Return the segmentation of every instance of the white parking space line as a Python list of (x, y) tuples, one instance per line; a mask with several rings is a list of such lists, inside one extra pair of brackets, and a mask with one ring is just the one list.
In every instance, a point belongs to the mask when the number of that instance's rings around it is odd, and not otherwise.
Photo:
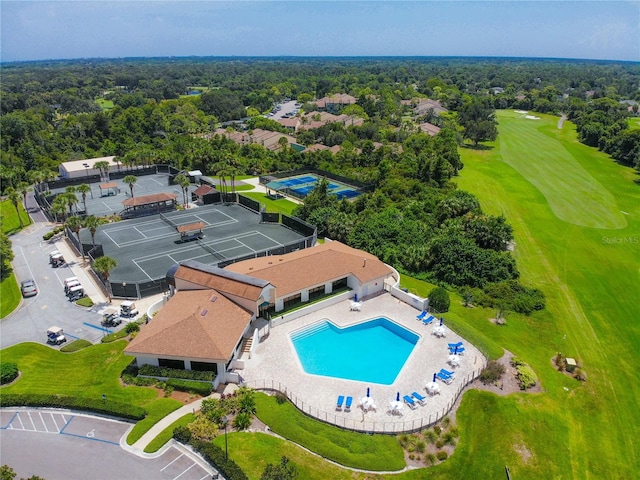
[(35, 280), (35, 277), (32, 271), (27, 258), (23, 251), (22, 247), (18, 246), (14, 248), (19, 251), (21, 256), (23, 257), (25, 264), (29, 272), (30, 279), (31, 278)]
[(179, 459), (183, 456), (185, 455), (181, 453), (181, 454), (160, 470), (161, 471), (163, 471)]
[(211, 478), (209, 474), (205, 474), (204, 476), (199, 479), (200, 480), (204, 480), (210, 478)]
[[(57, 423), (55, 416), (53, 413), (50, 413), (51, 417), (56, 429), (57, 433), (60, 433), (60, 428)], [(64, 421), (64, 416), (63, 419)]]
[(26, 429), (23, 422), (22, 421), (22, 420), (19, 413), (18, 414), (16, 417), (16, 419), (20, 422), (21, 428), (22, 430), (26, 430)]
[(48, 429), (44, 419), (41, 412), (38, 412), (39, 418), (40, 416), (40, 421), (41, 421), (46, 432), (49, 432), (49, 429)]
[(33, 428), (33, 431), (38, 431), (36, 426), (31, 415), (31, 412), (27, 412), (28, 416)]
[(175, 480), (179, 478), (181, 476), (187, 472), (197, 464), (195, 463), (192, 464), (192, 465), (187, 468), (181, 473), (175, 477), (174, 478), (173, 480)]

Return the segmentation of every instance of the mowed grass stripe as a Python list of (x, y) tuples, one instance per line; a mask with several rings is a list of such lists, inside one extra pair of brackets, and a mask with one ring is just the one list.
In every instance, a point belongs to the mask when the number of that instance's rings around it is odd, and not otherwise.
[[(544, 477), (583, 478), (623, 478), (639, 470), (638, 450), (634, 442), (640, 432), (637, 417), (637, 398), (640, 392), (637, 380), (640, 327), (635, 320), (640, 292), (637, 267), (640, 263), (640, 246), (632, 240), (638, 236), (639, 219), (637, 214), (628, 215), (629, 227), (619, 230), (599, 230), (561, 221), (551, 210), (540, 190), (534, 187), (536, 179), (527, 178), (510, 166), (507, 157), (515, 153), (502, 147), (519, 130), (506, 128), (510, 121), (499, 111), (501, 139), (491, 151), (462, 150), (465, 167), (458, 182), (460, 187), (476, 194), (485, 210), (492, 214), (503, 213), (514, 227), (517, 245), (515, 253), (524, 282), (541, 287), (547, 295), (547, 310), (534, 315), (525, 327), (519, 317), (509, 321), (507, 328), (493, 331), (503, 345), (528, 360), (540, 376), (545, 393), (519, 402), (517, 416), (521, 423), (507, 427), (503, 434), (515, 441), (519, 438), (530, 438), (525, 444), (532, 455), (529, 460), (516, 461), (511, 471), (518, 477), (529, 478), (544, 471)], [(602, 187), (616, 194), (616, 209), (637, 212), (637, 187), (631, 181), (629, 171), (617, 165), (598, 152), (576, 143), (574, 126), (566, 122), (562, 132), (558, 131), (558, 141)], [(581, 360), (589, 376), (586, 384), (579, 384), (549, 369), (554, 351), (574, 355)], [(471, 431), (475, 431), (477, 418), (472, 413), (483, 408), (484, 399), (471, 396), (462, 403), (460, 419), (469, 418)], [(484, 444), (503, 445), (499, 439), (489, 439), (478, 434), (470, 436), (469, 452), (486, 453)], [(499, 410), (506, 411), (501, 406), (484, 421), (490, 424), (503, 425)], [(541, 412), (550, 419), (544, 425), (536, 419)], [(482, 323), (474, 324), (490, 333), (491, 328)], [(527, 428), (535, 429), (535, 439), (527, 435)], [(547, 135), (555, 135), (544, 126), (539, 131)], [(548, 441), (558, 447), (549, 451), (546, 447)], [(545, 468), (539, 462), (543, 456), (548, 460)], [(500, 460), (511, 461), (506, 451)], [(535, 149), (537, 145), (524, 145), (523, 148)]]
[(509, 111), (502, 111), (497, 114), (502, 134), (498, 139), (497, 144), (502, 154), (502, 159), (519, 172), (542, 192), (554, 213), (560, 219), (583, 226), (614, 229), (626, 227), (626, 220), (617, 207), (615, 198), (598, 180), (588, 173), (548, 128), (551, 123), (556, 130), (557, 118), (543, 115), (539, 120), (531, 120)]

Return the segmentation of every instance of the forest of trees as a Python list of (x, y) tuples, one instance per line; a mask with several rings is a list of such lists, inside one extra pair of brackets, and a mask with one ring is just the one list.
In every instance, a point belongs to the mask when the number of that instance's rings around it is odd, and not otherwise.
[[(505, 219), (484, 214), (473, 196), (455, 189), (455, 177), (463, 167), (457, 149), (465, 140), (474, 144), (497, 138), (494, 108), (516, 108), (565, 115), (577, 124), (580, 141), (609, 153), (622, 164), (639, 168), (640, 130), (629, 130), (626, 118), (636, 112), (620, 100), (640, 101), (640, 65), (631, 63), (510, 59), (348, 58), (342, 59), (186, 58), (182, 59), (96, 60), (3, 64), (0, 111), (0, 178), (3, 190), (26, 181), (32, 183), (54, 177), (59, 163), (70, 160), (115, 155), (124, 169), (136, 164), (164, 163), (183, 169), (199, 169), (209, 175), (252, 175), (303, 168), (318, 168), (372, 184), (374, 190), (352, 202), (335, 200), (321, 184), (295, 214), (318, 226), (319, 232), (375, 254), (401, 271), (445, 285), (475, 289), (475, 296), (489, 304), (501, 301), (498, 297), (521, 298), (509, 308), (528, 312), (545, 306), (539, 292), (519, 286), (517, 265), (507, 248), (512, 239), (512, 230)], [(358, 99), (346, 112), (365, 120), (360, 127), (335, 123), (297, 133), (297, 142), (305, 146), (318, 142), (342, 147), (336, 155), (327, 150), (301, 153), (289, 147), (274, 152), (255, 144), (240, 146), (220, 134), (212, 135), (220, 123), (253, 115), (244, 128), (260, 128), (283, 131), (279, 124), (260, 116), (285, 98), (296, 98), (307, 111), (313, 108), (313, 100), (334, 93), (348, 93)], [(430, 112), (417, 119), (405, 101), (418, 98), (437, 100), (450, 111), (437, 116)], [(417, 129), (417, 121), (428, 121), (442, 128), (433, 138)], [(194, 87), (204, 91), (199, 95), (187, 95)]]

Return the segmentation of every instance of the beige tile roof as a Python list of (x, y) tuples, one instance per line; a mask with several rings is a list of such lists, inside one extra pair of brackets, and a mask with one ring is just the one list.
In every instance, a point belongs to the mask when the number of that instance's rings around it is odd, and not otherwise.
[(148, 324), (144, 327), (125, 349), (125, 353), (158, 356), (190, 358), (199, 361), (228, 361), (252, 317), (252, 313), (244, 309), (214, 290), (178, 291)]
[(422, 131), (429, 134), (430, 136), (434, 136), (439, 133), (441, 129), (437, 126), (430, 123), (425, 122), (425, 123), (420, 124), (419, 127)]
[(122, 203), (125, 207), (130, 207), (151, 204), (160, 202), (165, 201), (176, 200), (177, 196), (178, 195), (174, 194), (164, 192), (162, 193), (153, 194), (141, 196), (126, 199)]
[(263, 279), (275, 286), (278, 297), (286, 296), (292, 293), (330, 281), (340, 279), (352, 273), (360, 282), (364, 283), (377, 279), (381, 279), (391, 274), (392, 270), (375, 256), (363, 251), (352, 248), (334, 240), (311, 248), (304, 249), (284, 255), (261, 257), (231, 264), (224, 269)]
[(251, 276), (233, 275), (230, 271), (194, 262), (187, 261), (181, 263), (174, 275), (175, 279), (181, 279), (201, 286), (208, 289), (214, 289), (223, 293), (227, 293), (238, 297), (256, 301), (260, 298), (264, 287), (268, 285), (267, 281), (259, 281)]

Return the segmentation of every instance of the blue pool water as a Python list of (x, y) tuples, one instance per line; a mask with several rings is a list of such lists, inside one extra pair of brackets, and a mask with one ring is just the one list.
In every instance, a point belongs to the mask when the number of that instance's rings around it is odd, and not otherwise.
[(291, 339), (305, 372), (311, 374), (388, 385), (393, 383), (413, 349), (418, 340), (419, 336), (384, 317), (380, 317), (351, 327), (340, 328), (326, 319), (291, 334)]

